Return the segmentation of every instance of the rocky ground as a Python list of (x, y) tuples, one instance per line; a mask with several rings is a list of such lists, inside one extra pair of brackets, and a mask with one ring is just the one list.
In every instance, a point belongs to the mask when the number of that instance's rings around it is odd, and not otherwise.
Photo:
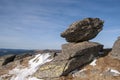
[(70, 75), (66, 77), (62, 77), (61, 80), (120, 80), (120, 61), (117, 59), (115, 59), (107, 55), (108, 56), (98, 58), (97, 60), (96, 58), (95, 65), (93, 64), (94, 65), (89, 64), (85, 66), (82, 68), (79, 69), (81, 70), (77, 70)]
[[(91, 62), (76, 69), (71, 72), (66, 76), (62, 76), (57, 78), (51, 78), (47, 79), (47, 78), (44, 80), (120, 80), (120, 60), (117, 59), (110, 56), (110, 51), (111, 53), (110, 48), (108, 51), (98, 57), (97, 57), (92, 61)], [(31, 61), (31, 59), (35, 57), (33, 56), (30, 56), (23, 58), (23, 60), (17, 60), (13, 62), (7, 64), (0, 68), (0, 74), (3, 79), (0, 80), (10, 80), (10, 77), (12, 77), (12, 75), (6, 75), (8, 76), (4, 75), (9, 73), (9, 71), (10, 71), (19, 65), (20, 67), (20, 65), (24, 67), (21, 68), (24, 68), (29, 66), (28, 64), (30, 59)]]

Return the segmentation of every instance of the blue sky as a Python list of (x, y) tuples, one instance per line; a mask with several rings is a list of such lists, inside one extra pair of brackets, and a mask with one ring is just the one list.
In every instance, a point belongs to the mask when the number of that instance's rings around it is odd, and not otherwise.
[(66, 29), (70, 24), (78, 20), (82, 20), (83, 18), (90, 17), (94, 17), (92, 18), (98, 17), (103, 20), (104, 20), (104, 28), (95, 39), (91, 40), (97, 42), (98, 42), (105, 45), (105, 47), (112, 47), (112, 46), (114, 42), (120, 34), (120, 0), (0, 0), (0, 48), (8, 48), (27, 49), (61, 49), (61, 45), (67, 42), (64, 39), (60, 37), (60, 33)]

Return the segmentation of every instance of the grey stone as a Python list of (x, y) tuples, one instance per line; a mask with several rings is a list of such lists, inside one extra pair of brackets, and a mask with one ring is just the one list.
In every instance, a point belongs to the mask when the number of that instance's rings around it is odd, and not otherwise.
[(113, 46), (111, 53), (110, 51), (110, 56), (119, 60), (120, 60), (120, 36), (115, 42)]
[(81, 56), (85, 54), (94, 54), (92, 55), (97, 56), (99, 51), (103, 49), (103, 45), (100, 44), (95, 42), (90, 42), (84, 41), (86, 42), (76, 43), (71, 43), (63, 44), (62, 47), (62, 53), (64, 54), (60, 54), (63, 56), (60, 58), (65, 59), (69, 59), (69, 58), (77, 56)]
[(86, 18), (81, 21), (77, 21), (70, 25), (68, 29), (61, 33), (61, 37), (65, 38), (68, 42), (78, 42), (87, 41), (96, 37), (98, 33), (102, 30), (103, 24), (104, 22), (98, 18)]
[(78, 68), (88, 63), (93, 60), (96, 55), (98, 55), (98, 53), (102, 48), (104, 46), (98, 43), (90, 42), (85, 41), (87, 42), (77, 43), (72, 43), (64, 44), (62, 47), (62, 51), (63, 49), (62, 53), (60, 53), (56, 56), (55, 56), (54, 60), (48, 63), (42, 65), (37, 71), (38, 72), (35, 72), (34, 76), (38, 78), (54, 78), (59, 77), (64, 75), (64, 76), (69, 74), (69, 73), (77, 68)]
[(5, 55), (0, 57), (0, 66), (6, 65), (8, 63), (14, 61), (15, 57), (15, 55), (13, 54), (9, 54), (11, 55)]

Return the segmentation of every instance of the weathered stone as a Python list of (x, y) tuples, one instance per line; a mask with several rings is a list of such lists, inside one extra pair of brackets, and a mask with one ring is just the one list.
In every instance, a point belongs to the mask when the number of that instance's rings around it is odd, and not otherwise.
[(104, 49), (99, 52), (99, 57), (103, 57), (106, 56), (111, 52), (112, 48), (106, 48)]
[(54, 52), (50, 53), (51, 56), (49, 57), (53, 59), (54, 58), (56, 58), (54, 57), (58, 55), (58, 54)]
[(75, 57), (70, 59), (69, 61), (68, 59), (68, 62), (65, 67), (63, 72), (62, 75), (66, 76), (67, 75), (72, 71), (76, 69), (85, 65), (94, 59), (94, 58), (93, 54), (84, 54), (84, 55), (80, 57), (78, 56)]
[(34, 75), (35, 77), (40, 78), (52, 78), (61, 76), (68, 61), (66, 60), (62, 61), (55, 61), (47, 63), (41, 66)]
[(59, 77), (64, 75), (68, 75), (70, 72), (79, 67), (82, 66), (82, 65), (87, 63), (91, 61), (93, 58), (92, 54), (85, 54), (84, 56), (78, 57), (73, 58), (69, 60), (54, 61), (53, 61), (45, 64), (40, 67), (34, 75), (35, 77), (40, 78), (45, 78), (43, 79), (48, 78), (54, 78)]
[(93, 42), (89, 42), (85, 41), (86, 42), (76, 43), (71, 43), (63, 44), (62, 47), (62, 53), (64, 54), (60, 54), (63, 56), (61, 57), (64, 61), (64, 59), (68, 59), (72, 57), (79, 56), (81, 56), (85, 54), (94, 54), (92, 55), (97, 56), (99, 52), (99, 51), (103, 49), (103, 45), (102, 45), (98, 43)]
[(91, 39), (92, 39), (97, 36), (97, 35), (102, 29), (103, 25), (103, 21), (98, 18), (85, 18), (84, 20), (75, 22), (72, 24), (71, 24), (69, 28), (62, 33), (61, 32), (61, 37), (65, 38), (68, 42), (78, 42), (87, 41)]
[(10, 62), (14, 61), (15, 57), (15, 55), (11, 54), (9, 55), (1, 56), (0, 59), (0, 66), (5, 65)]
[(45, 64), (40, 67), (34, 75), (35, 77), (40, 78), (52, 78), (59, 77), (63, 75), (68, 75), (70, 72), (79, 67), (82, 66), (87, 63), (94, 59), (95, 55), (97, 55), (100, 50), (100, 48), (101, 50), (103, 46), (97, 43), (89, 42), (84, 42), (80, 43), (71, 43), (63, 45), (63, 53), (60, 53), (56, 56), (55, 57), (53, 61)]
[(33, 55), (29, 53), (26, 53), (17, 55), (16, 56), (14, 60), (18, 60), (28, 57)]
[(118, 39), (114, 44), (111, 52), (110, 55), (112, 57), (120, 60), (120, 36)]

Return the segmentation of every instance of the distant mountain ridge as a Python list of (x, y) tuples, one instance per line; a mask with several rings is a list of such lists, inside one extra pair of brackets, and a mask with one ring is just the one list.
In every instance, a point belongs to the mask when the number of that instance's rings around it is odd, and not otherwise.
[(57, 49), (51, 50), (53, 49), (49, 50), (51, 49), (38, 50), (34, 50), (30, 49), (32, 50), (26, 49), (12, 49), (0, 48), (0, 56), (11, 54), (19, 55), (20, 54), (24, 54), (31, 53), (29, 54), (40, 53), (53, 53), (51, 52), (60, 53), (62, 51), (60, 50), (55, 50)]
[(28, 53), (33, 53), (35, 51), (33, 50), (21, 49), (8, 49), (0, 48), (0, 56), (11, 54), (17, 54), (15, 55), (19, 54)]

